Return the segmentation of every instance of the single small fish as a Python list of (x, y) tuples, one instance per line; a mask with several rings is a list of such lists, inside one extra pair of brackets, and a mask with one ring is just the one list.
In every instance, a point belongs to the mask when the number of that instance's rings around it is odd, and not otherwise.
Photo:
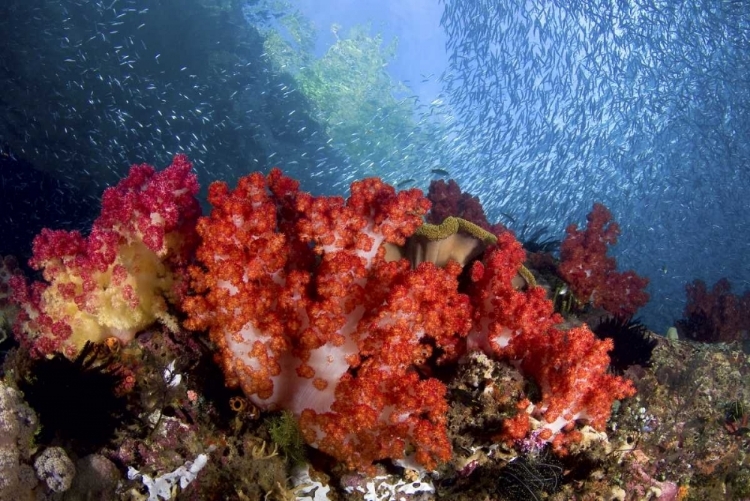
[(398, 182), (397, 182), (396, 186), (397, 188), (401, 188), (407, 185), (412, 184), (416, 181), (414, 178), (410, 178), (408, 179), (402, 180)]
[(442, 176), (450, 176), (450, 172), (444, 169), (440, 168), (433, 168), (435, 169), (431, 169), (431, 173), (434, 174)]
[(504, 212), (501, 212), (501, 215), (509, 220), (510, 222), (515, 224), (516, 222), (516, 218), (515, 218), (509, 214)]

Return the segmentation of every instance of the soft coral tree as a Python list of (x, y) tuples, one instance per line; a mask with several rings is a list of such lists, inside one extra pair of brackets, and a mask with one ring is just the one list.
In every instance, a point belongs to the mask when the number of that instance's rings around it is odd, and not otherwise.
[(592, 303), (596, 307), (600, 307), (616, 316), (626, 318), (632, 317), (638, 309), (648, 303), (649, 295), (644, 290), (648, 283), (648, 279), (637, 275), (633, 270), (618, 273), (615, 259), (607, 255), (608, 247), (616, 244), (620, 233), (619, 225), (613, 219), (610, 211), (602, 204), (596, 203), (587, 217), (588, 224), (585, 230), (580, 230), (576, 224), (571, 224), (566, 230), (567, 236), (560, 246), (561, 261), (559, 267), (559, 273), (570, 286), (573, 292), (579, 300)]

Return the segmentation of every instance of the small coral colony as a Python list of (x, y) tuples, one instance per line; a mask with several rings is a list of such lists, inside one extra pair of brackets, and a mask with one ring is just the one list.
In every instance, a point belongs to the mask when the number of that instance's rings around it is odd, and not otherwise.
[[(235, 189), (216, 181), (208, 189), (209, 213), (201, 217), (197, 179), (186, 156), (180, 154), (160, 173), (148, 165), (133, 166), (128, 177), (104, 192), (100, 214), (88, 234), (46, 228), (35, 238), (29, 266), (40, 273), (36, 282), (6, 265), (4, 291), (14, 338), (29, 360), (64, 359), (80, 363), (93, 352), (107, 351), (114, 400), (143, 391), (131, 347), (145, 331), (157, 329), (173, 340), (206, 346), (223, 373), (221, 384), (242, 390), (232, 406), (251, 406), (258, 413), (282, 411), (293, 417), (304, 444), (346, 469), (368, 473), (379, 460), (400, 460), (416, 469), (433, 469), (450, 460), (454, 451), (448, 429), (449, 399), (447, 383), (469, 357), (476, 354), (512, 364), (536, 389), (519, 396), (514, 415), (506, 415), (492, 440), (518, 450), (545, 449), (562, 456), (584, 439), (583, 427), (604, 432), (615, 402), (635, 395), (635, 385), (609, 368), (613, 339), (597, 337), (586, 323), (564, 319), (592, 307), (608, 316), (628, 320), (648, 301), (647, 280), (630, 271), (618, 272), (606, 249), (617, 241), (619, 228), (604, 205), (595, 204), (584, 229), (571, 224), (556, 259), (545, 245), (522, 245), (510, 229), (488, 223), (477, 199), (461, 192), (455, 182), (434, 181), (427, 197), (419, 189), (398, 190), (374, 177), (352, 183), (349, 197), (315, 196), (299, 190), (298, 183), (275, 168), (267, 176), (257, 172), (240, 179)], [(204, 398), (199, 387), (187, 392), (191, 402)]]

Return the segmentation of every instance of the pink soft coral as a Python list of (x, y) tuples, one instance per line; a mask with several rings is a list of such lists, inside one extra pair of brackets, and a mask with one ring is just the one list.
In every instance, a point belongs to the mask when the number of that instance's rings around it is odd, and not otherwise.
[(11, 282), (15, 302), (22, 308), (13, 330), (19, 341), (38, 356), (59, 352), (74, 358), (87, 341), (100, 342), (109, 337), (115, 337), (126, 343), (139, 331), (159, 319), (176, 329), (176, 323), (168, 313), (168, 303), (176, 301), (184, 286), (183, 268), (196, 243), (194, 226), (200, 211), (196, 196), (198, 185), (186, 156), (177, 154), (169, 168), (157, 173), (150, 165), (133, 166), (128, 177), (116, 186), (106, 190), (103, 197), (101, 215), (94, 223), (89, 236), (85, 237), (78, 232), (44, 229), (34, 240), (30, 266), (42, 272), (45, 281), (28, 285), (22, 277), (15, 277)]

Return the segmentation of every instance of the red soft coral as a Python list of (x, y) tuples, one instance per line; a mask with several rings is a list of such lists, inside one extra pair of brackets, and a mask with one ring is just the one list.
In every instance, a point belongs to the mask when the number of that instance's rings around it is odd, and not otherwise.
[(617, 272), (615, 259), (606, 255), (608, 247), (617, 243), (620, 232), (619, 225), (612, 220), (612, 215), (604, 205), (596, 203), (587, 218), (588, 224), (585, 230), (579, 230), (576, 224), (571, 224), (566, 230), (567, 236), (560, 246), (561, 261), (558, 269), (561, 276), (570, 286), (572, 291), (580, 300), (590, 302), (596, 307), (600, 307), (617, 316), (625, 318), (632, 317), (638, 309), (648, 302), (649, 296), (644, 290), (648, 284), (648, 279), (637, 275), (634, 271)]
[[(345, 460), (349, 466), (368, 464), (375, 459), (403, 457), (407, 446), (415, 448), (415, 461), (429, 468), (450, 458), (451, 448), (446, 434), (447, 408), (444, 385), (435, 379), (420, 377), (416, 369), (431, 360), (434, 348), (441, 351), (441, 360), (454, 358), (458, 355), (457, 343), (470, 326), (468, 297), (457, 293), (457, 277), (461, 268), (453, 262), (444, 270), (431, 263), (422, 263), (414, 272), (403, 262), (384, 265), (394, 271), (382, 304), (372, 306), (359, 321), (356, 335), (360, 340), (357, 360), (352, 360), (351, 370), (356, 369), (356, 376), (348, 373), (341, 378), (336, 389), (336, 398), (329, 412), (303, 411), (301, 422), (310, 442), (318, 442), (321, 449)], [(318, 437), (312, 430), (330, 430)]]
[(471, 272), (472, 284), (470, 294), (474, 307), (474, 326), (469, 337), (469, 349), (480, 349), (489, 354), (517, 359), (523, 356), (522, 349), (517, 346), (514, 340), (518, 337), (530, 336), (538, 332), (545, 332), (556, 324), (562, 321), (562, 317), (554, 313), (553, 304), (547, 300), (545, 290), (540, 287), (533, 287), (526, 291), (517, 290), (512, 283), (524, 261), (526, 254), (522, 246), (511, 233), (507, 232), (500, 235), (496, 245), (488, 249), (482, 262), (478, 261), (474, 263)]
[(554, 310), (543, 289), (537, 286), (525, 291), (517, 290), (511, 283), (526, 256), (520, 244), (510, 233), (500, 235), (496, 246), (489, 249), (483, 263), (474, 263), (471, 277), (473, 282), (470, 292), (475, 309), (474, 326), (469, 337), (470, 348), (479, 348), (497, 357), (509, 360), (520, 368), (523, 373), (535, 380), (542, 390), (541, 400), (532, 406), (528, 401), (519, 414), (505, 422), (503, 438), (511, 440), (523, 439), (531, 430), (532, 423), (527, 413), (531, 412), (541, 421), (534, 432), (539, 440), (552, 443), (555, 448), (563, 452), (567, 443), (581, 437), (575, 429), (576, 420), (581, 420), (600, 430), (605, 426), (613, 401), (634, 394), (631, 382), (607, 373), (610, 358), (607, 354), (612, 348), (612, 342), (598, 340), (586, 325), (564, 332), (555, 326), (563, 320)]
[(555, 448), (563, 452), (570, 441), (577, 441), (580, 435), (574, 432), (573, 425), (578, 421), (583, 421), (598, 430), (603, 430), (610, 415), (613, 402), (634, 395), (635, 389), (631, 381), (607, 373), (610, 360), (608, 353), (613, 347), (611, 340), (599, 340), (585, 324), (567, 331), (552, 329), (546, 333), (522, 339), (526, 349), (519, 366), (523, 372), (534, 379), (540, 387), (542, 394), (540, 401), (533, 406), (533, 415), (542, 421), (538, 433), (548, 433)]
[(256, 404), (265, 408), (285, 408), (298, 415), (307, 442), (355, 467), (366, 468), (377, 459), (403, 457), (408, 449), (414, 449), (416, 460), (429, 468), (451, 456), (445, 423), (445, 388), (439, 381), (421, 376), (416, 369), (440, 350), (441, 360), (456, 358), (460, 339), (470, 327), (470, 306), (467, 297), (458, 292), (459, 266), (454, 263), (443, 269), (426, 262), (413, 271), (407, 261), (385, 262), (383, 242), (401, 244), (420, 224), (429, 204), (417, 189), (399, 192), (375, 178), (353, 183), (348, 201), (338, 197), (316, 197), (298, 190), (297, 184), (275, 169), (266, 177), (257, 173), (241, 179), (236, 190), (230, 192), (224, 183), (214, 183), (209, 190), (213, 211), (197, 224), (202, 243), (198, 251), (199, 266), (191, 269), (195, 294), (184, 301), (188, 329), (207, 329), (219, 349), (228, 384), (239, 385)]

